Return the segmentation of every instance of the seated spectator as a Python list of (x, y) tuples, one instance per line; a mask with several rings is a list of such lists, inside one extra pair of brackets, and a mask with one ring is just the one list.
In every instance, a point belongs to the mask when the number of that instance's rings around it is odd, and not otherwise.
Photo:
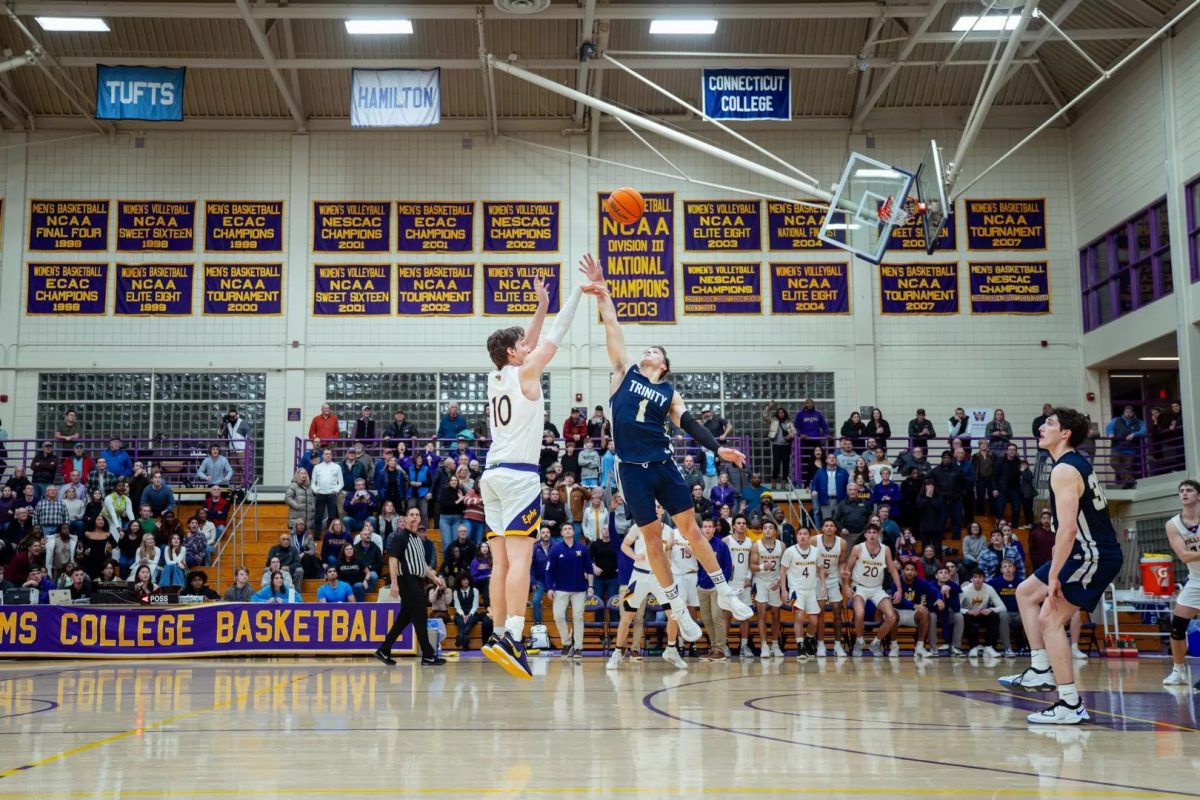
[(476, 624), (481, 624), (481, 637), (484, 642), (492, 635), (493, 623), (487, 612), (486, 605), (481, 606), (479, 590), (473, 587), (470, 575), (461, 574), (457, 577), (455, 589), (451, 595), (454, 609), (454, 621), (457, 627), (456, 646), (459, 650), (468, 650), (471, 634)]
[(79, 538), (71, 532), (70, 525), (65, 522), (58, 526), (55, 535), (47, 537), (45, 541), (45, 566), (49, 577), (53, 580), (57, 580), (65, 574), (69, 576), (68, 568), (75, 568), (75, 556)]
[(207, 575), (204, 571), (198, 570), (192, 570), (187, 577), (187, 588), (180, 594), (186, 594), (190, 596), (198, 596), (210, 601), (220, 600), (220, 596), (212, 589), (208, 585), (208, 580)]
[(372, 538), (373, 534), (368, 524), (360, 534), (359, 540), (354, 544), (354, 552), (355, 558), (364, 573), (364, 588), (367, 593), (373, 590), (383, 569), (383, 555), (382, 546)]
[(962, 541), (962, 553), (961, 558), (965, 569), (972, 570), (979, 564), (979, 557), (988, 544), (988, 540), (984, 538), (981, 524), (973, 521), (968, 527), (967, 534)]
[(181, 541), (186, 536), (186, 532), (182, 524), (176, 517), (173, 511), (166, 511), (162, 516), (158, 534), (155, 539), (161, 544), (167, 543), (172, 535), (178, 535)]
[(63, 504), (67, 514), (67, 520), (72, 532), (77, 535), (82, 533), (84, 529), (83, 518), (86, 502), (78, 496), (75, 487), (69, 484), (63, 487)]
[[(983, 570), (977, 569), (972, 572), (970, 583), (962, 589), (960, 601), (964, 618), (964, 632), (968, 655), (995, 658), (1001, 654), (995, 649), (999, 632), (999, 612), (1004, 611), (1004, 605), (993, 588), (985, 583)], [(979, 644), (981, 631), (983, 635), (983, 645)]]
[(861, 534), (867, 526), (871, 513), (871, 503), (866, 499), (859, 496), (858, 487), (852, 483), (847, 483), (847, 498), (835, 506), (832, 517), (840, 528), (846, 528), (854, 535)]
[(186, 564), (188, 568), (192, 568), (206, 565), (208, 558), (208, 543), (197, 519), (193, 517), (188, 522), (188, 532), (182, 543), (186, 554)]
[(871, 502), (875, 505), (876, 511), (885, 506), (889, 508), (892, 515), (896, 515), (900, 510), (901, 498), (901, 486), (891, 481), (891, 468), (884, 465), (878, 472), (879, 478), (872, 486), (870, 493)]
[(472, 584), (479, 590), (484, 606), (490, 605), (490, 581), (493, 565), (490, 544), (485, 541), (480, 544), (477, 554), (470, 564), (469, 569)]
[(208, 520), (207, 511), (202, 507), (197, 509), (195, 514), (192, 518), (196, 521), (205, 537), (207, 554), (211, 562), (212, 554), (215, 550), (219, 537), (216, 527), (212, 522)]
[[(72, 453), (63, 458), (61, 462), (61, 474), (64, 480), (69, 480), (69, 476), (73, 471), (79, 473), (82, 480), (86, 481), (90, 478), (98, 463), (84, 453), (84, 444), (75, 442)], [(117, 478), (121, 477), (108, 463), (106, 458), (102, 458), (108, 475)]]
[(931, 609), (936, 609), (938, 591), (920, 576), (917, 561), (909, 560), (902, 565), (900, 576), (900, 600), (895, 605), (898, 618), (896, 627), (913, 627), (917, 630), (914, 657), (932, 656), (936, 654), (936, 625), (931, 625)]
[(364, 523), (375, 514), (377, 508), (374, 495), (368, 490), (364, 479), (358, 477), (355, 481), (351, 490), (347, 491), (343, 503), (343, 523), (355, 534), (362, 529)]
[(67, 508), (58, 497), (58, 487), (53, 485), (47, 485), (40, 500), (36, 505), (33, 512), (34, 523), (40, 526), (45, 531), (56, 531), (59, 525), (67, 521)]
[(168, 539), (167, 545), (162, 549), (163, 559), (163, 567), (160, 578), (160, 585), (166, 587), (177, 586), (181, 587), (186, 583), (187, 559), (187, 551), (183, 548), (181, 538), (178, 533), (172, 533)]
[(1025, 556), (1025, 551), (1012, 526), (1007, 523), (1002, 523), (999, 528), (1003, 538), (1005, 549), (1004, 558), (1011, 559), (1014, 563), (1017, 580), (1022, 581), (1026, 577)]
[(1000, 612), (999, 632), (1000, 644), (1007, 658), (1017, 655), (1012, 646), (1014, 629), (1019, 642), (1024, 633), (1017, 601), (1017, 588), (1022, 580), (1017, 577), (1015, 563), (1010, 559), (1005, 559), (1001, 562), (1000, 573), (986, 582), (997, 594), (1004, 605), (1004, 610)]
[(290, 576), (289, 584), (293, 586), (302, 586), (304, 570), (301, 564), (301, 555), (290, 533), (284, 532), (279, 535), (277, 543), (270, 548), (267, 555), (268, 563), (273, 559), (278, 559), (280, 569)]
[(319, 587), (317, 595), (317, 602), (342, 603), (354, 601), (354, 591), (349, 585), (339, 580), (339, 568), (334, 564), (327, 564), (325, 572), (325, 582)]
[(130, 579), (130, 589), (144, 598), (157, 591), (159, 587), (154, 581), (152, 576), (152, 572), (149, 566), (144, 564), (137, 567)]
[(215, 486), (228, 486), (233, 479), (233, 470), (227, 458), (222, 454), (219, 446), (214, 444), (210, 447), (209, 454), (201, 463), (196, 474), (197, 479), (202, 485)]
[(995, 530), (990, 535), (988, 544), (981, 552), (978, 560), (977, 569), (982, 570), (985, 582), (999, 573), (1000, 564), (1007, 556), (1003, 533), (999, 530)]
[(251, 602), (254, 594), (254, 589), (249, 582), (249, 572), (247, 568), (243, 566), (239, 566), (235, 572), (235, 583), (226, 590), (222, 599), (227, 602)]
[(843, 436), (839, 441), (839, 446), (834, 454), (838, 466), (849, 474), (853, 474), (855, 464), (859, 457), (853, 445), (853, 441), (848, 437)]
[(903, 531), (895, 519), (892, 518), (892, 509), (887, 505), (880, 505), (876, 514), (881, 531), (880, 540), (894, 551), (895, 547), (895, 543), (899, 540)]
[(932, 545), (924, 547), (919, 564), (921, 568), (920, 572), (926, 581), (931, 581), (935, 580), (937, 571), (943, 567), (942, 562), (936, 557), (935, 548)]
[(116, 482), (112, 492), (104, 498), (104, 514), (108, 521), (110, 530), (118, 532), (135, 521), (135, 501), (128, 496), (128, 483), (122, 479)]
[(64, 588), (70, 589), (72, 601), (89, 600), (93, 591), (92, 583), (83, 568), (77, 565), (73, 565), (69, 574), (69, 583)]
[(335, 518), (330, 523), (322, 539), (321, 550), (321, 561), (327, 565), (336, 565), (341, 552), (341, 548), (348, 544), (353, 544), (353, 539), (340, 518)]
[(282, 573), (285, 585), (290, 587), (294, 585), (291, 574), (283, 570), (281, 562), (278, 556), (269, 556), (260, 581), (260, 586), (267, 586), (271, 582), (272, 576), (278, 573)]
[[(450, 618), (449, 611), (452, 601), (453, 591), (449, 584), (442, 586), (432, 585), (428, 591), (429, 612), (430, 618), (444, 621)], [(389, 582), (386, 578), (380, 585), (379, 601), (390, 601), (389, 594)]]
[(902, 565), (909, 563), (917, 563), (920, 559), (920, 545), (910, 529), (905, 528), (902, 533), (896, 544), (896, 559)]
[(146, 489), (150, 484), (151, 478), (141, 461), (135, 461), (133, 467), (133, 475), (128, 479), (129, 491), (128, 493), (131, 498), (140, 498)]
[(963, 626), (963, 616), (961, 612), (961, 588), (958, 583), (952, 580), (950, 568), (943, 566), (935, 574), (935, 602), (933, 612), (937, 617), (937, 623), (940, 629), (943, 641), (942, 648), (948, 648), (954, 656), (962, 656), (961, 641)]
[(459, 545), (452, 543), (446, 552), (442, 566), (438, 572), (446, 581), (448, 585), (452, 585), (457, 575), (461, 573), (469, 574), (471, 559), (465, 558)]
[(34, 540), (27, 547), (23, 548), (18, 545), (15, 553), (4, 570), (4, 579), (16, 586), (20, 586), (26, 582), (31, 572), (36, 569), (43, 569), (45, 565), (45, 544), (39, 540)]
[(135, 557), (130, 569), (130, 582), (134, 582), (137, 571), (142, 567), (149, 567), (152, 579), (160, 573), (163, 568), (163, 552), (156, 542), (153, 536), (143, 535), (140, 548), (136, 551)]
[(365, 599), (367, 575), (357, 559), (354, 544), (346, 544), (342, 549), (337, 560), (338, 580), (350, 586), (357, 602), (363, 602)]
[[(584, 537), (587, 542), (593, 542), (600, 538), (601, 531), (608, 531), (608, 524), (609, 512), (604, 503), (603, 492), (598, 487), (591, 490), (591, 495), (588, 503), (581, 512), (581, 525)], [(693, 485), (693, 492), (701, 488)]]
[(37, 597), (36, 602), (40, 604), (49, 604), (49, 591), (55, 588), (55, 583), (46, 576), (44, 568), (41, 564), (34, 564), (23, 582), (11, 581), (12, 584), (24, 589), (32, 589), (37, 591)]
[(302, 599), (298, 592), (291, 586), (287, 585), (285, 581), (285, 573), (278, 571), (271, 574), (269, 585), (264, 586), (250, 598), (251, 602), (281, 604), (301, 603)]
[(218, 539), (222, 536), (226, 528), (231, 507), (230, 501), (223, 493), (220, 486), (213, 485), (206, 496), (203, 507), (207, 515), (208, 520), (215, 526)]
[(161, 471), (155, 470), (151, 476), (151, 484), (143, 491), (140, 502), (151, 506), (153, 516), (160, 517), (168, 511), (174, 512), (177, 502), (172, 490), (164, 481)]

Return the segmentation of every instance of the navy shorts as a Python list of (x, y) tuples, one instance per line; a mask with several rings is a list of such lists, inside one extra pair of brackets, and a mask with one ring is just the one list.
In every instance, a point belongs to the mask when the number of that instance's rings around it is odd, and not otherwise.
[[(1120, 553), (1099, 556), (1092, 569), (1085, 570), (1083, 575), (1075, 580), (1070, 580), (1083, 566), (1082, 558), (1078, 552), (1073, 551), (1059, 575), (1064, 598), (1074, 606), (1090, 613), (1099, 606), (1105, 589), (1110, 585), (1120, 572), (1123, 564), (1123, 558)], [(1046, 562), (1032, 574), (1042, 582), (1049, 585), (1051, 562)]]
[(667, 513), (673, 516), (693, 508), (690, 487), (686, 484), (678, 467), (672, 460), (644, 464), (620, 462), (618, 468), (619, 487), (635, 524), (642, 526), (658, 520), (654, 501), (659, 502)]

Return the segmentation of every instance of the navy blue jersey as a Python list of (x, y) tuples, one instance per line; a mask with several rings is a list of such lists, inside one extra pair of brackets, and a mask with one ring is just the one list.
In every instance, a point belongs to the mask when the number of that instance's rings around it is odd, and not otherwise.
[(613, 438), (618, 458), (623, 462), (642, 464), (665, 461), (672, 457), (670, 439), (667, 433), (668, 416), (674, 390), (670, 382), (653, 383), (640, 373), (638, 366), (634, 365), (628, 370), (617, 389), (610, 398)]
[[(1072, 560), (1092, 561), (1102, 557), (1121, 557), (1121, 547), (1107, 509), (1107, 500), (1089, 461), (1079, 452), (1072, 450), (1064, 454), (1054, 465), (1066, 464), (1078, 471), (1083, 482), (1083, 492), (1079, 500), (1078, 529), (1072, 552)], [(1050, 489), (1049, 506), (1052, 516), (1053, 531), (1057, 531), (1060, 523), (1054, 492)]]

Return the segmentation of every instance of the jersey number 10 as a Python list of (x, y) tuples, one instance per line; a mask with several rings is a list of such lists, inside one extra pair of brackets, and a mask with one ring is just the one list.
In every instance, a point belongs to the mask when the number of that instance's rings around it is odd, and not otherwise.
[(493, 397), (491, 401), (492, 423), (495, 426), (507, 426), (511, 420), (512, 407), (511, 398), (507, 395), (502, 395), (498, 397)]

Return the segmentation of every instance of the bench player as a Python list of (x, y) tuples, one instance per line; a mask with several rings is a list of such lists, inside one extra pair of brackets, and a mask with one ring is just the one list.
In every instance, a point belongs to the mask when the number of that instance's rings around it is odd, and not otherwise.
[[(794, 633), (797, 644), (797, 661), (804, 661), (818, 653), (816, 636), (822, 611), (817, 589), (824, 584), (826, 576), (822, 564), (822, 558), (816, 547), (812, 545), (809, 528), (801, 526), (797, 531), (795, 544), (786, 550), (781, 560), (783, 572), (783, 592), (793, 606)], [(806, 630), (813, 635), (806, 635)]]
[[(868, 601), (874, 604), (881, 618), (881, 623), (870, 645), (873, 656), (883, 656), (881, 640), (888, 637), (898, 620), (892, 601), (899, 602), (901, 597), (899, 573), (888, 546), (879, 541), (880, 530), (877, 524), (869, 522), (864, 531), (865, 541), (858, 543), (852, 550), (845, 568), (851, 579), (855, 640), (852, 651), (853, 657), (861, 656), (864, 644), (863, 631), (865, 620), (865, 606)], [(896, 591), (890, 596), (883, 587), (885, 572), (890, 574)], [(899, 655), (898, 643), (893, 642), (893, 651), (889, 655)]]
[(1186, 663), (1188, 626), (1200, 610), (1200, 482), (1188, 478), (1180, 483), (1178, 489), (1181, 512), (1166, 523), (1167, 538), (1175, 554), (1187, 565), (1189, 576), (1176, 601), (1172, 619), (1170, 636), (1173, 665), (1172, 672), (1162, 681), (1165, 686), (1186, 685), (1190, 682)]

